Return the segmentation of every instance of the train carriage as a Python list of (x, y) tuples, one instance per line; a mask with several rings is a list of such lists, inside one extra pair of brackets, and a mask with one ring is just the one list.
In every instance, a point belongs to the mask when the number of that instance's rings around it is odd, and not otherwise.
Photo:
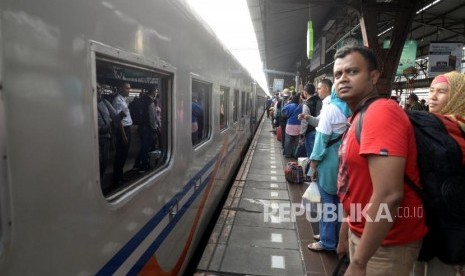
[[(252, 78), (189, 7), (185, 1), (65, 1), (52, 0), (34, 1), (5, 0), (0, 7), (0, 74), (1, 88), (0, 111), (0, 145), (3, 155), (0, 172), (0, 275), (98, 275), (153, 273), (179, 274), (183, 272), (198, 243), (234, 172), (263, 112), (264, 93), (256, 87)], [(100, 176), (97, 85), (109, 102), (126, 82), (130, 87), (127, 103), (156, 88), (159, 125), (155, 143), (151, 149), (152, 166), (146, 171), (134, 169), (141, 145), (139, 124), (130, 125), (131, 141), (123, 169), (124, 181), (115, 183), (112, 178), (116, 144), (112, 143), (106, 172)], [(199, 98), (204, 110), (201, 132), (194, 144), (192, 138), (192, 97)]]

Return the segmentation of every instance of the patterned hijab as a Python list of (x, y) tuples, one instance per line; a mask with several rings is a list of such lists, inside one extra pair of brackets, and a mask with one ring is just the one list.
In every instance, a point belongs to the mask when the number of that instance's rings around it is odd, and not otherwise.
[(442, 114), (447, 115), (460, 123), (462, 129), (465, 131), (465, 126), (464, 122), (465, 118), (465, 74), (460, 73), (456, 71), (452, 71), (445, 74), (437, 76), (432, 83), (445, 81), (446, 78), (449, 85), (449, 96), (448, 101), (445, 107), (441, 111)]
[(444, 77), (447, 79), (449, 86), (449, 97), (448, 102), (445, 107), (441, 111), (441, 113), (447, 115), (457, 115), (465, 117), (465, 74), (460, 73), (456, 71), (452, 71), (441, 76), (435, 77), (438, 78)]

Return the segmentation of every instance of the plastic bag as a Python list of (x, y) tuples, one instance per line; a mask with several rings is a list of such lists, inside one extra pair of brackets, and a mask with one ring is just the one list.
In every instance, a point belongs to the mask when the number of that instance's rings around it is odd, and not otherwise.
[(299, 159), (298, 157), (298, 162), (297, 162), (302, 168), (304, 176), (304, 178), (306, 178), (306, 174), (307, 174), (310, 163), (310, 160), (306, 157), (300, 157)]
[(311, 203), (317, 203), (321, 202), (321, 198), (319, 190), (316, 182), (312, 181), (302, 196), (302, 199), (307, 201)]

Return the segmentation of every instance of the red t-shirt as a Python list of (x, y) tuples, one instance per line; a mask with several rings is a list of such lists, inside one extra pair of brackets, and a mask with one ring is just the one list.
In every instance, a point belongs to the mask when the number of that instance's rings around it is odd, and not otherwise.
[[(405, 112), (393, 100), (381, 99), (372, 103), (365, 112), (359, 144), (355, 136), (355, 127), (359, 114), (357, 114), (340, 148), (340, 162), (338, 178), (338, 195), (348, 218), (349, 227), (356, 235), (361, 236), (367, 219), (357, 210), (363, 210), (371, 198), (373, 190), (373, 185), (371, 181), (366, 155), (374, 155), (406, 157), (406, 175), (416, 183), (419, 183), (419, 174), (416, 162), (417, 154), (415, 139), (413, 128)], [(413, 190), (408, 185), (404, 183), (404, 196), (397, 213), (390, 215), (395, 216), (394, 224), (381, 245), (401, 245), (417, 241), (423, 238), (427, 231), (425, 223), (425, 215), (421, 200)], [(386, 214), (387, 207), (379, 214)]]

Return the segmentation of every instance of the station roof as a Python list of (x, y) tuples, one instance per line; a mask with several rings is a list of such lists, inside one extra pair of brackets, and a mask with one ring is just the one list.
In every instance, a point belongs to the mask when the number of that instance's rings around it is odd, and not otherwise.
[[(399, 9), (397, 2), (403, 0), (367, 0), (363, 1), (345, 0), (247, 0), (258, 43), (260, 53), (265, 69), (274, 71), (294, 73), (305, 71), (311, 73), (306, 54), (307, 23), (310, 18), (313, 22), (314, 38), (315, 43), (322, 37), (326, 37), (326, 53), (331, 57), (338, 42), (347, 37), (360, 35), (359, 9), (362, 2), (366, 5), (377, 5), (382, 7), (382, 12), (377, 15), (378, 28), (378, 39), (380, 43), (391, 35), (390, 31), (384, 32), (392, 26), (392, 19), (394, 14), (403, 12)], [(410, 32), (407, 38), (417, 40), (418, 46), (417, 57), (428, 55), (428, 46), (431, 41), (452, 41), (465, 42), (465, 0), (423, 0), (409, 28)], [(421, 11), (421, 7), (427, 7), (429, 3), (433, 5)], [(268, 73), (268, 83), (273, 73)], [(332, 61), (328, 57), (326, 63)]]

